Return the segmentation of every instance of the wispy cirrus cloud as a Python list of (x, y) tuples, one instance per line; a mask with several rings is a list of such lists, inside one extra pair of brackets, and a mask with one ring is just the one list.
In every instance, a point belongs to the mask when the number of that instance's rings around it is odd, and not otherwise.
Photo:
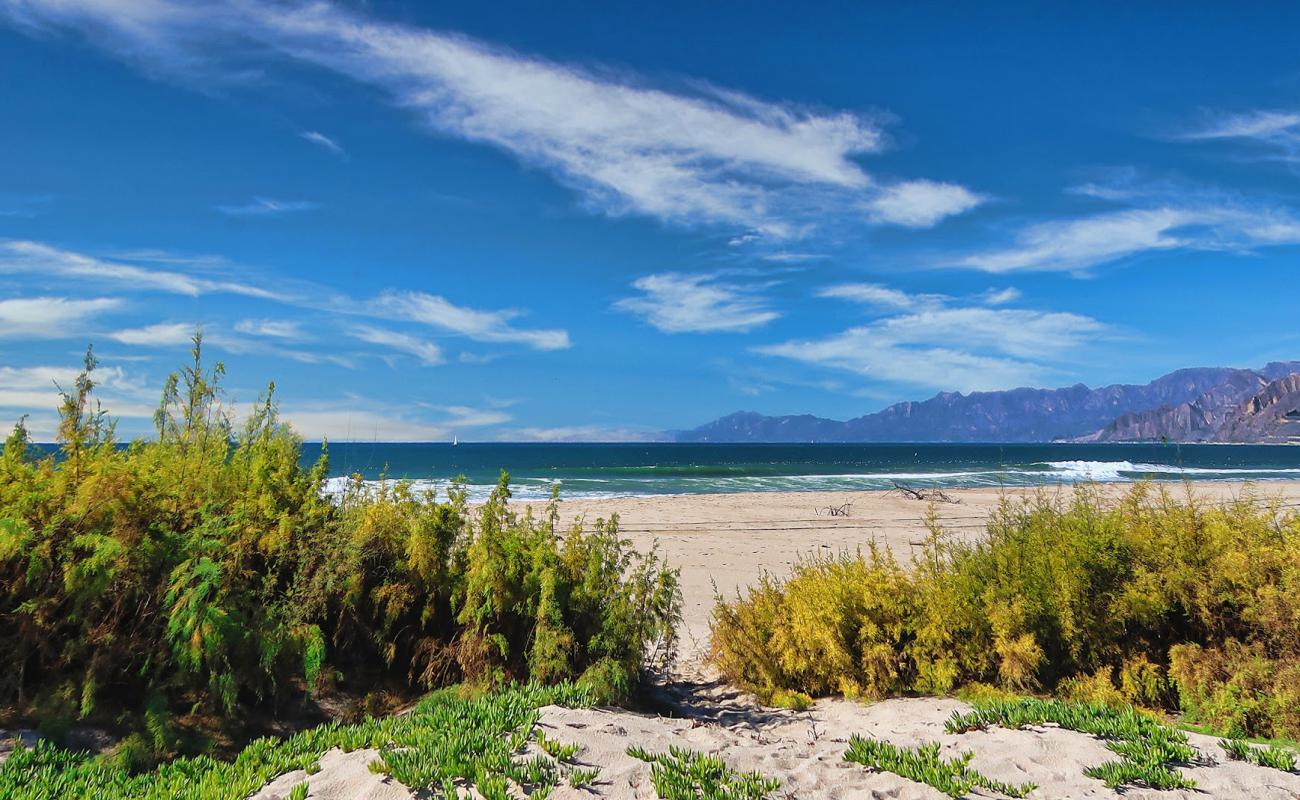
[(994, 273), (1008, 273), (1022, 271), (1087, 273), (1093, 267), (1144, 254), (1183, 250), (1248, 252), (1263, 247), (1300, 244), (1300, 218), (1286, 208), (1201, 198), (1182, 203), (1163, 201), (1142, 207), (1108, 211), (1082, 217), (1034, 223), (1019, 229), (1011, 244), (969, 254), (949, 262), (948, 266), (971, 268)]
[(500, 343), (522, 343), (534, 349), (544, 351), (565, 349), (571, 346), (568, 332), (558, 329), (526, 329), (517, 327), (511, 322), (524, 312), (514, 309), (487, 311), (457, 305), (440, 296), (419, 292), (404, 292), (390, 291), (382, 294), (371, 305), (371, 312), (377, 316), (414, 322), (461, 335), (476, 341)]
[[(913, 293), (876, 283), (859, 282), (827, 286), (815, 292), (816, 297), (850, 301), (882, 311), (914, 311), (941, 308), (955, 301), (954, 296), (938, 293)], [(1016, 302), (1023, 296), (1020, 291), (1012, 286), (1000, 289), (990, 289), (961, 301), (970, 304), (989, 306), (1001, 306)]]
[[(212, 277), (217, 268), (231, 270), (227, 262), (209, 257), (193, 258), (148, 250), (109, 259), (33, 241), (0, 241), (0, 274), (34, 275), (63, 280), (69, 287), (104, 286), (119, 293), (160, 292), (195, 297), (211, 294), (230, 294), (262, 300), (306, 317), (325, 314), (416, 324), (480, 342), (498, 344), (521, 344), (538, 351), (560, 350), (572, 346), (567, 330), (555, 328), (526, 328), (516, 324), (526, 313), (518, 309), (488, 310), (459, 305), (441, 296), (415, 291), (386, 291), (371, 299), (348, 298), (324, 286), (304, 284), (268, 287), (249, 282)], [(341, 354), (278, 346), (273, 342), (311, 344), (301, 319), (240, 319), (223, 324), (204, 323), (205, 334), (212, 345), (234, 352), (258, 352), (310, 363), (333, 362), (349, 367), (352, 360)], [(416, 357), (427, 366), (445, 362), (439, 345), (408, 332), (395, 331), (363, 323), (351, 339)], [(173, 320), (106, 333), (107, 338), (134, 346), (168, 347), (189, 341), (195, 323)], [(120, 296), (106, 299), (47, 298), (46, 306), (34, 306), (27, 320), (49, 310), (49, 331), (59, 330), (55, 323), (97, 313), (123, 302)], [(157, 268), (156, 263), (192, 266), (199, 273)]]
[(346, 152), (342, 146), (334, 139), (318, 131), (303, 131), (298, 135), (303, 139), (337, 156), (345, 156)]
[(0, 274), (26, 274), (73, 279), (80, 284), (109, 285), (139, 291), (157, 291), (193, 297), (213, 293), (233, 294), (262, 299), (284, 301), (285, 297), (279, 293), (247, 283), (166, 270), (143, 267), (120, 259), (101, 258), (34, 241), (11, 240), (0, 242)]
[(236, 205), (221, 205), (216, 207), (221, 213), (231, 216), (249, 216), (253, 217), (274, 216), (289, 213), (313, 210), (319, 207), (318, 203), (307, 201), (288, 201), (265, 197), (256, 197), (247, 203)]
[[(991, 307), (989, 301), (1001, 299), (987, 294), (974, 299), (983, 305), (932, 294), (910, 294), (886, 287), (860, 284), (821, 292), (821, 296), (863, 302), (886, 310), (887, 315), (832, 335), (756, 347), (755, 352), (855, 374), (884, 382), (937, 389), (990, 390), (1035, 384), (1054, 372), (1057, 359), (1101, 337), (1111, 335), (1111, 328), (1094, 318), (1073, 313)], [(846, 290), (867, 287), (871, 292)]]
[(288, 340), (297, 340), (305, 337), (301, 322), (292, 320), (264, 319), (246, 319), (236, 322), (234, 328), (236, 332), (252, 336)]
[(42, 296), (38, 297), (0, 299), (0, 339), (56, 339), (76, 337), (84, 335), (87, 323), (103, 313), (120, 308), (122, 304), (118, 298), (102, 298), (80, 299), (61, 297)]
[(1018, 288), (1011, 287), (1000, 289), (991, 289), (982, 294), (980, 300), (985, 304), (991, 306), (1001, 306), (1019, 301), (1024, 295)]
[(634, 281), (633, 286), (641, 294), (614, 302), (614, 309), (636, 315), (663, 333), (681, 333), (745, 332), (767, 324), (781, 315), (770, 308), (757, 287), (727, 281), (716, 275), (692, 275), (680, 273), (659, 273), (645, 276)]
[(915, 294), (874, 283), (851, 283), (826, 287), (817, 291), (816, 296), (823, 298), (841, 299), (890, 310), (911, 310), (924, 307), (932, 307), (942, 305), (949, 299), (946, 295), (936, 294)]
[(108, 338), (119, 343), (130, 345), (166, 348), (190, 344), (198, 326), (188, 323), (157, 323), (145, 326), (117, 330), (107, 334)]
[(510, 422), (511, 415), (498, 409), (482, 409), (466, 406), (426, 407), (401, 406), (380, 402), (357, 396), (352, 396), (338, 401), (289, 404), (281, 406), (281, 414), (307, 441), (328, 438), (332, 441), (447, 441), (456, 436), (466, 436)]
[(677, 90), (657, 88), (636, 77), (552, 62), (454, 34), (380, 21), (332, 3), (257, 4), (238, 2), (200, 4), (163, 0), (132, 4), (103, 3), (98, 0), (62, 0), (58, 3), (12, 0), (2, 9), (21, 26), (73, 29), (144, 68), (194, 80), (210, 79), (223, 54), (243, 67), (250, 54), (310, 63), (378, 89), (436, 133), (503, 149), (530, 166), (541, 167), (578, 192), (589, 206), (602, 213), (647, 215), (677, 225), (721, 224), (753, 230), (775, 239), (799, 237), (838, 214), (851, 218), (875, 197), (880, 201), (871, 218), (882, 223), (927, 226), (975, 205), (975, 195), (955, 185), (921, 181), (880, 190), (855, 159), (884, 149), (887, 137), (882, 116), (851, 111), (817, 111), (792, 103), (771, 102), (696, 82)]
[(1252, 110), (1246, 112), (1217, 114), (1204, 124), (1184, 130), (1176, 137), (1188, 141), (1234, 141), (1256, 146), (1268, 157), (1289, 162), (1300, 162), (1300, 110)]
[(349, 336), (366, 343), (380, 345), (395, 351), (413, 356), (424, 366), (435, 366), (446, 362), (441, 349), (436, 343), (407, 333), (366, 325), (357, 325), (347, 330)]
[(280, 358), (307, 364), (332, 364), (350, 369), (355, 366), (352, 358), (330, 351), (316, 351), (282, 346), (283, 337), (265, 334), (262, 327), (250, 328), (237, 323), (234, 332), (219, 324), (201, 324), (194, 322), (160, 322), (143, 326), (110, 331), (104, 334), (109, 340), (134, 347), (166, 350), (178, 348), (190, 348), (194, 335), (201, 334), (205, 346), (236, 354), (252, 354)]

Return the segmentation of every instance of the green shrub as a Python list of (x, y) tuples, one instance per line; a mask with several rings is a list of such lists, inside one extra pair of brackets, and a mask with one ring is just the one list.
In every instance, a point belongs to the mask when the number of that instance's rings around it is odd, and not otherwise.
[(1081, 486), (1066, 496), (1044, 492), (1019, 500), (1004, 499), (987, 524), (987, 536), (972, 542), (953, 538), (931, 518), (929, 535), (905, 568), (879, 548), (802, 562), (785, 581), (766, 576), (735, 600), (718, 599), (714, 612), (712, 658), (725, 677), (768, 700), (787, 692), (871, 698), (910, 692), (945, 694), (969, 684), (994, 685), (1011, 692), (1046, 691), (1081, 701), (1175, 709), (1226, 732), (1283, 737), (1300, 735), (1300, 512), (1245, 494), (1240, 499), (1214, 506), (1189, 495), (1177, 500), (1170, 490), (1139, 484), (1117, 500), (1108, 500), (1097, 487)]
[(304, 468), (299, 438), (278, 418), (273, 385), (236, 428), (219, 389), (224, 367), (205, 370), (197, 336), (191, 365), (168, 380), (156, 418), (156, 438), (121, 446), (111, 421), (93, 404), (94, 357), (63, 399), (58, 454), (45, 457), (32, 448), (21, 422), (0, 451), (0, 643), (8, 668), (0, 672), (0, 704), (12, 705), (57, 737), (82, 718), (97, 717), (145, 731), (159, 754), (181, 748), (197, 714), (238, 734), (239, 707), (275, 708), (311, 692), (378, 685), (425, 689), (463, 680), (488, 685), (582, 679), (608, 701), (627, 696), (646, 669), (663, 666), (672, 656), (681, 601), (676, 576), (655, 553), (639, 555), (620, 537), (616, 518), (559, 532), (555, 500), (540, 518), (512, 510), (507, 475), (482, 507), (471, 513), (463, 488), (454, 485), (441, 500), (398, 480), (371, 486), (355, 479), (335, 502), (321, 493), (329, 455)]
[(966, 751), (955, 759), (945, 759), (940, 756), (940, 744), (932, 742), (913, 748), (902, 748), (885, 741), (853, 735), (844, 760), (864, 765), (873, 770), (889, 772), (930, 786), (954, 798), (962, 797), (977, 787), (1015, 798), (1023, 798), (1036, 787), (1031, 783), (1013, 785), (991, 779), (968, 766), (974, 755)]

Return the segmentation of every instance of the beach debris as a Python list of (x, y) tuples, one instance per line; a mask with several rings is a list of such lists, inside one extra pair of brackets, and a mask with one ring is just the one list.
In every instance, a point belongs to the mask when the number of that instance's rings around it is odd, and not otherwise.
[(961, 500), (946, 494), (941, 488), (914, 488), (896, 481), (892, 483), (895, 491), (907, 498), (922, 501), (935, 501), (956, 504), (960, 504)]
[(823, 515), (835, 517), (847, 517), (851, 516), (851, 508), (853, 504), (849, 501), (840, 505), (830, 505), (814, 508), (815, 514), (819, 516)]

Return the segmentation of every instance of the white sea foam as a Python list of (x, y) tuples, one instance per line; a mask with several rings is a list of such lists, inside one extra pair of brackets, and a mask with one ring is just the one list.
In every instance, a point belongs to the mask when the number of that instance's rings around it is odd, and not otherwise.
[[(595, 499), (672, 494), (723, 493), (762, 491), (858, 491), (891, 488), (896, 481), (921, 486), (967, 487), (1014, 486), (1085, 482), (1128, 482), (1147, 478), (1164, 479), (1189, 478), (1237, 480), (1276, 480), (1300, 475), (1300, 468), (1183, 467), (1174, 465), (1120, 461), (1070, 460), (1024, 464), (1011, 467), (929, 472), (911, 471), (776, 475), (579, 477), (566, 480), (524, 477), (511, 484), (513, 499), (531, 502), (549, 499), (553, 485), (560, 485), (564, 499)], [(404, 481), (414, 493), (428, 493), (444, 499), (453, 482), (447, 479), (416, 479)], [(353, 479), (346, 477), (332, 477), (325, 481), (322, 493), (337, 500), (345, 494)], [(486, 501), (496, 484), (464, 484), (470, 503)], [(383, 484), (379, 481), (362, 481), (362, 491), (375, 491)]]
[(1044, 464), (1067, 480), (1126, 481), (1148, 476), (1210, 476), (1214, 475), (1231, 476), (1252, 476), (1264, 479), (1271, 478), (1279, 479), (1287, 476), (1300, 474), (1300, 469), (1267, 467), (1247, 468), (1214, 467), (1206, 468), (1186, 467), (1174, 465), (1120, 461), (1058, 461)]

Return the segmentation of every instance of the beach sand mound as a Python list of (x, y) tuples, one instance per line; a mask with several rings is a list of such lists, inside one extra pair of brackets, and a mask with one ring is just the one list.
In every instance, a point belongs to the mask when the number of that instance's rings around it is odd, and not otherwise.
[[(540, 721), (547, 736), (581, 745), (577, 763), (601, 769), (597, 782), (587, 790), (561, 786), (551, 796), (557, 800), (586, 800), (594, 797), (628, 800), (655, 799), (648, 765), (625, 754), (633, 744), (658, 753), (675, 746), (717, 755), (738, 771), (757, 771), (782, 782), (773, 798), (942, 800), (945, 794), (891, 773), (875, 773), (842, 759), (852, 734), (884, 739), (904, 747), (939, 741), (945, 758), (970, 750), (973, 768), (998, 781), (1037, 784), (1029, 798), (1125, 798), (1129, 800), (1295, 800), (1300, 797), (1300, 775), (1226, 760), (1214, 737), (1188, 734), (1204, 762), (1181, 770), (1199, 785), (1194, 791), (1159, 791), (1127, 786), (1121, 794), (1082, 774), (1084, 769), (1115, 758), (1099, 739), (1050, 726), (1016, 731), (997, 728), (958, 735), (945, 734), (944, 723), (953, 712), (969, 710), (963, 702), (944, 698), (904, 698), (869, 704), (824, 699), (805, 712), (764, 709), (750, 697), (716, 683), (676, 683), (659, 689), (660, 714), (646, 714), (617, 709), (544, 708)], [(327, 755), (315, 775), (298, 772), (280, 778), (252, 797), (256, 800), (284, 799), (294, 785), (307, 780), (311, 798), (322, 800), (404, 800), (418, 795), (367, 768), (376, 751), (332, 752)], [(978, 790), (969, 797), (999, 797)]]

